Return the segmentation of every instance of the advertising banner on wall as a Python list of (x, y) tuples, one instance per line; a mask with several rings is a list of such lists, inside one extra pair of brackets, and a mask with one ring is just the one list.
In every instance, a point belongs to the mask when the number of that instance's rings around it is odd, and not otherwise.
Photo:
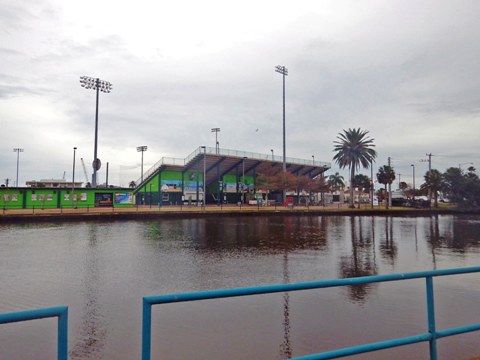
[(113, 194), (111, 193), (95, 193), (95, 206), (104, 207), (112, 206), (113, 204)]
[(122, 193), (115, 193), (115, 199), (114, 197), (115, 204), (133, 204), (133, 193), (131, 192), (126, 192)]
[(195, 181), (186, 181), (185, 184), (185, 192), (195, 192), (197, 188), (197, 183), (198, 185), (199, 191), (203, 191), (203, 181), (198, 181), (198, 183)]
[(162, 180), (161, 183), (161, 191), (164, 192), (181, 192), (182, 190), (181, 181), (179, 180)]
[(237, 192), (237, 183), (229, 183), (225, 182), (224, 185), (224, 192), (233, 193)]

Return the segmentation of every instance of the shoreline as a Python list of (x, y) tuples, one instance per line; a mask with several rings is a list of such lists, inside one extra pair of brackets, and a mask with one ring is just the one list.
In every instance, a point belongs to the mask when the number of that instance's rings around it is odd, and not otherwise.
[(234, 205), (222, 206), (206, 206), (202, 207), (192, 206), (177, 206), (151, 207), (145, 205), (131, 208), (119, 208), (47, 209), (16, 209), (0, 210), (0, 224), (14, 223), (55, 222), (59, 221), (63, 222), (90, 221), (147, 220), (181, 218), (224, 217), (239, 216), (303, 216), (307, 215), (318, 216), (420, 216), (443, 215), (459, 215), (480, 214), (480, 209), (433, 208), (421, 209), (398, 207), (389, 208), (381, 207), (370, 208), (370, 206), (352, 209), (345, 207), (297, 206), (290, 208), (279, 206), (260, 207), (254, 206), (238, 206)]

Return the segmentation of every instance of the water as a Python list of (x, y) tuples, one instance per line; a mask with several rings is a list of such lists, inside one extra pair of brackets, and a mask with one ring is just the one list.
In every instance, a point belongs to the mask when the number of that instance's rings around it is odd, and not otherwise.
[[(69, 308), (69, 339), (70, 359), (139, 359), (141, 352), (141, 300), (144, 295), (247, 286), (472, 266), (480, 265), (480, 217), (469, 216), (395, 217), (326, 217), (314, 216), (286, 217), (276, 216), (173, 220), (14, 225), (0, 225), (0, 313), (67, 304)], [(424, 279), (399, 282), (337, 288), (180, 304), (157, 305), (153, 308), (152, 359), (279, 359), (426, 332), (426, 319)], [(480, 275), (472, 274), (435, 279), (437, 323), (439, 329), (479, 322)], [(52, 359), (56, 357), (56, 320), (50, 319), (0, 326), (0, 359)], [(473, 333), (439, 340), (439, 359), (466, 359), (480, 354), (480, 334)], [(428, 359), (428, 342), (355, 357), (355, 359)]]

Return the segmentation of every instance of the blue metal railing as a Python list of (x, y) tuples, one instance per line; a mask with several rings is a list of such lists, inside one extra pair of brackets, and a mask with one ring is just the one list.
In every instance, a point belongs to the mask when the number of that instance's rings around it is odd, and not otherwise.
[(57, 354), (57, 360), (68, 360), (68, 306), (59, 306), (55, 307), (16, 312), (10, 313), (0, 314), (0, 324), (2, 324), (32, 320), (55, 317), (58, 317)]
[(435, 317), (433, 283), (433, 277), (480, 272), (480, 267), (463, 268), (384, 275), (362, 277), (299, 283), (271, 285), (264, 286), (228, 289), (152, 296), (144, 296), (143, 301), (142, 338), (142, 360), (150, 360), (151, 352), (151, 309), (153, 305), (171, 303), (244, 296), (315, 289), (333, 287), (358, 285), (372, 283), (395, 281), (422, 278), (426, 278), (426, 291), (427, 313), (428, 332), (411, 336), (367, 344), (299, 357), (294, 359), (311, 360), (330, 359), (369, 352), (411, 344), (428, 341), (430, 346), (430, 360), (437, 360), (437, 339), (444, 337), (480, 330), (480, 323), (437, 331), (435, 323)]

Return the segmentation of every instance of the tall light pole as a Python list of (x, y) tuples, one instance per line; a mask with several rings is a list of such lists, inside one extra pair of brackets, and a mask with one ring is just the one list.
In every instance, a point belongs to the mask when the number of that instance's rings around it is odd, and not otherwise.
[(220, 132), (220, 128), (216, 127), (218, 128), (213, 128), (212, 127), (211, 132), (215, 132), (215, 144), (216, 154), (219, 154), (219, 147), (218, 136), (218, 132)]
[(244, 203), (245, 183), (245, 160), (248, 158), (244, 157), (243, 156), (242, 169), (242, 184), (241, 188), (242, 192), (242, 203)]
[(20, 148), (14, 148), (13, 151), (17, 153), (17, 160), (16, 177), (16, 187), (19, 187), (18, 180), (19, 176), (19, 153), (24, 151), (24, 149)]
[(94, 159), (92, 165), (93, 169), (92, 182), (92, 186), (94, 189), (97, 185), (97, 172), (101, 166), (101, 162), (97, 155), (98, 131), (98, 114), (99, 96), (99, 92), (110, 93), (112, 90), (112, 84), (107, 81), (101, 80), (98, 78), (94, 78), (85, 76), (81, 76), (80, 79), (81, 86), (87, 89), (91, 89), (96, 90), (96, 102), (95, 125), (94, 153)]
[(411, 164), (413, 171), (413, 200), (415, 200), (415, 165), (413, 164)]
[(315, 166), (315, 157), (316, 156), (312, 155), (312, 165)]
[(77, 147), (73, 147), (73, 161), (72, 178), (72, 196), (71, 194), (72, 200), (72, 209), (74, 206), (74, 198), (75, 180), (75, 165), (76, 151)]
[(288, 69), (284, 66), (277, 65), (275, 68), (276, 72), (281, 74), (283, 79), (283, 202), (285, 205), (286, 197), (285, 183), (286, 163), (286, 136), (285, 113), (285, 78), (288, 74)]
[(272, 149), (270, 149), (272, 156), (272, 161), (274, 161), (274, 150)]
[(204, 162), (203, 160), (203, 203), (205, 206), (206, 202), (206, 146), (201, 146), (201, 147), (203, 150), (204, 155), (203, 158)]
[(147, 152), (147, 146), (140, 146), (136, 148), (137, 150), (137, 152), (141, 152), (142, 153), (141, 158), (141, 183), (143, 183), (143, 154), (146, 150)]

